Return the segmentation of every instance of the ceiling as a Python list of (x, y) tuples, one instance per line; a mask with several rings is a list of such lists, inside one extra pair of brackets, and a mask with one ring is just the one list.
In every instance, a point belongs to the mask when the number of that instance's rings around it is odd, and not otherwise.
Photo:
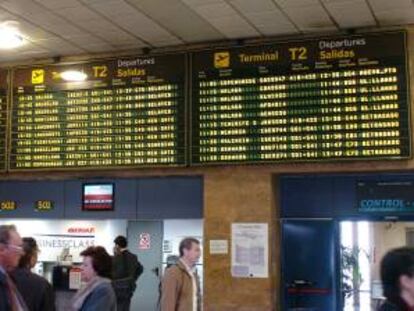
[(18, 21), (21, 32), (28, 37), (29, 43), (17, 50), (9, 51), (0, 51), (0, 62), (11, 62), (61, 56), (86, 55), (98, 53), (113, 53), (123, 51), (130, 51), (146, 47), (154, 48), (220, 40), (258, 37), (295, 35), (336, 31), (343, 29), (365, 27), (379, 27), (414, 23), (414, 5), (412, 0), (0, 0), (0, 22), (10, 20)]

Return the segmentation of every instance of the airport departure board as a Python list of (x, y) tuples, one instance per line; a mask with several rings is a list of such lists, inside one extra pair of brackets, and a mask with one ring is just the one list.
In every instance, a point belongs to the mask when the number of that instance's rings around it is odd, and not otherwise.
[[(11, 149), (9, 163), (9, 170), (64, 169), (133, 167), (177, 166), (186, 164), (185, 127), (185, 72), (186, 56), (182, 54), (172, 55), (139, 57), (73, 65), (16, 69), (13, 78), (13, 97), (11, 139)], [(73, 78), (73, 72), (69, 79), (78, 79), (79, 73), (86, 74), (87, 78), (83, 81), (67, 81), (67, 71), (78, 71)]]
[(8, 104), (7, 99), (8, 81), (8, 70), (0, 70), (0, 171), (5, 171), (6, 169), (7, 140), (8, 116)]
[(397, 159), (410, 157), (409, 105), (405, 32), (388, 33), (333, 37), (275, 44), (198, 52), (192, 55), (192, 133), (191, 160), (193, 164), (247, 163), (265, 162), (351, 159)]

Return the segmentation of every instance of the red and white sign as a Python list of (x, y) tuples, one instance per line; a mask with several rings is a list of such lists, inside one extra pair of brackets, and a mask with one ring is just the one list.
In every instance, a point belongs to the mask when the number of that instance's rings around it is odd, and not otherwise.
[(102, 185), (84, 184), (83, 203), (83, 210), (112, 210), (114, 202), (113, 184), (100, 184)]
[(149, 233), (141, 233), (139, 237), (139, 247), (137, 247), (141, 250), (147, 250), (151, 248), (151, 237)]
[(95, 227), (71, 227), (67, 229), (67, 233), (72, 234), (94, 234), (96, 230), (95, 231)]
[(70, 269), (69, 276), (69, 289), (73, 290), (77, 290), (81, 288), (82, 283), (81, 279), (81, 275), (82, 269), (78, 267), (73, 267)]

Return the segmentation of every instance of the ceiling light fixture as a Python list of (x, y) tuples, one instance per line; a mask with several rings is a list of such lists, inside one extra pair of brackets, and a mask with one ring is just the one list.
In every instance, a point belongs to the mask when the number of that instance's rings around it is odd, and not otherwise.
[(1, 24), (0, 25), (0, 49), (11, 49), (16, 48), (24, 44), (25, 43), (25, 39), (24, 38), (18, 30), (13, 24), (15, 23), (11, 22), (6, 22)]
[(87, 78), (87, 74), (84, 73), (84, 72), (76, 70), (67, 70), (69, 71), (65, 71), (60, 74), (63, 80), (72, 82), (76, 82), (85, 81)]

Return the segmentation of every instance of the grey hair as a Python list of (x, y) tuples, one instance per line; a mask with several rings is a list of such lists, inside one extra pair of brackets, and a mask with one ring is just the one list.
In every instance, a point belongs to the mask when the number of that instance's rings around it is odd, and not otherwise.
[(13, 225), (0, 225), (0, 243), (3, 244), (8, 244), (10, 239), (10, 232), (15, 231), (16, 231), (16, 227)]

